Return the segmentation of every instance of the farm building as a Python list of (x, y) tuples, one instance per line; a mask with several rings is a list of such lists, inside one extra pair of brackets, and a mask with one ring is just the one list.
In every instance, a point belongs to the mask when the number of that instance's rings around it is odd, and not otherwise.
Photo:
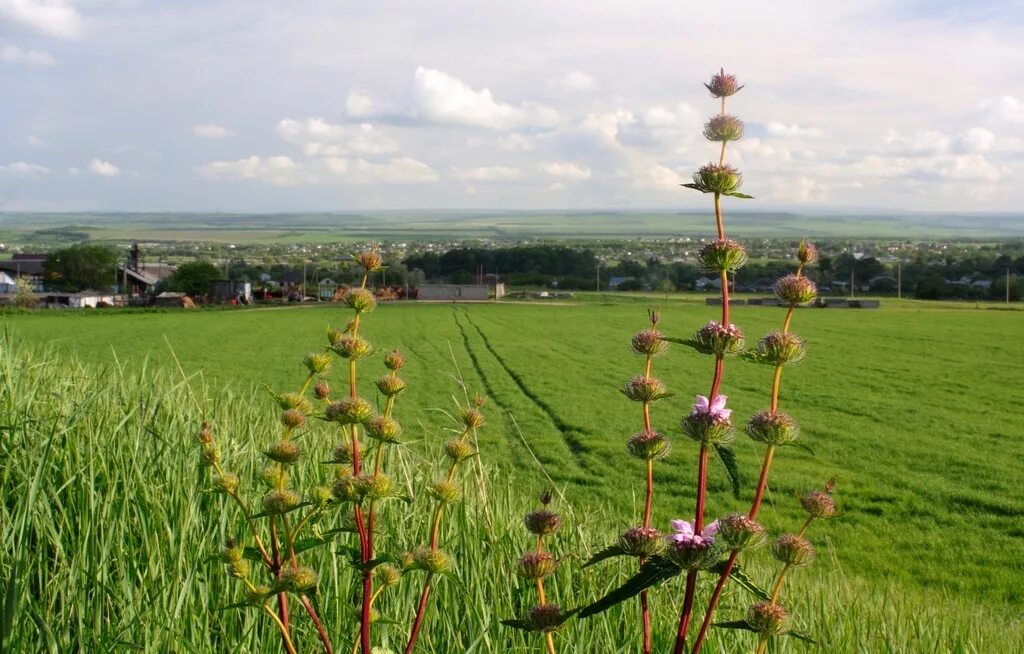
[(236, 301), (242, 304), (250, 304), (253, 299), (252, 287), (251, 282), (223, 280), (214, 282), (212, 288), (212, 297), (215, 302), (229, 302)]
[(465, 301), (486, 301), (492, 298), (499, 299), (505, 295), (505, 290), (503, 282), (492, 286), (483, 284), (424, 284), (419, 287), (418, 300)]
[(107, 292), (86, 290), (72, 293), (64, 292), (54, 292), (43, 294), (43, 302), (49, 308), (96, 308), (106, 306), (124, 306), (124, 296)]
[(33, 290), (39, 292), (43, 290), (43, 266), (46, 256), (41, 254), (18, 253), (13, 255), (13, 259), (0, 261), (0, 272), (11, 281), (0, 280), (0, 284), (9, 283), (13, 285), (16, 277), (26, 277), (30, 279), (33, 285)]

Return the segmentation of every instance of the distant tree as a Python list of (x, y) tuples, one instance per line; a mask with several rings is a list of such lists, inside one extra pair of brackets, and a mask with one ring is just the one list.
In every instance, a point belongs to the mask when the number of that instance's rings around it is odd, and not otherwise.
[(191, 296), (203, 296), (209, 294), (212, 289), (213, 282), (220, 280), (222, 276), (220, 269), (212, 263), (204, 261), (194, 261), (180, 265), (177, 269), (166, 281), (166, 290), (183, 292)]
[(663, 278), (657, 282), (656, 287), (657, 290), (664, 293), (666, 302), (668, 301), (668, 297), (670, 293), (676, 290), (675, 284), (669, 279)]
[(44, 262), (44, 275), (47, 284), (62, 291), (78, 291), (88, 289), (101, 290), (110, 288), (115, 283), (115, 268), (118, 262), (117, 252), (111, 248), (99, 245), (79, 244), (53, 251)]
[(642, 280), (631, 278), (623, 281), (617, 286), (617, 290), (622, 291), (637, 291), (644, 290), (644, 284)]
[(21, 308), (29, 308), (35, 305), (37, 300), (31, 281), (26, 277), (18, 277), (15, 281), (15, 290), (12, 301), (15, 306)]
[[(1007, 295), (1007, 282), (1005, 276), (997, 279), (990, 288), (990, 297), (994, 300), (1005, 300)], [(1009, 301), (1020, 301), (1022, 297), (1022, 291), (1024, 291), (1024, 283), (1019, 279), (1015, 277), (1011, 277), (1009, 281), (1010, 286)]]

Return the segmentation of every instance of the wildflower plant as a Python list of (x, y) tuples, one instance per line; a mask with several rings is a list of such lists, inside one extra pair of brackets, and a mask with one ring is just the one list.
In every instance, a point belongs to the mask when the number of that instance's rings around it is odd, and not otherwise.
[[(317, 598), (321, 572), (303, 563), (303, 553), (348, 534), (356, 544), (340, 548), (349, 553), (359, 581), (352, 594), (355, 619), (349, 652), (373, 653), (372, 624), (377, 617), (374, 605), (383, 592), (399, 584), (409, 571), (427, 572), (405, 653), (413, 652), (423, 621), (433, 580), (454, 570), (452, 557), (440, 548), (440, 530), (445, 507), (460, 500), (463, 493), (456, 480), (457, 465), (476, 453), (476, 431), (484, 422), (481, 397), (460, 410), (461, 434), (444, 445), (444, 454), (450, 465), (447, 476), (432, 482), (425, 490), (435, 506), (429, 543), (403, 555), (382, 551), (380, 522), (385, 501), (413, 501), (388, 470), (391, 451), (402, 444), (402, 429), (395, 416), (395, 404), (407, 385), (399, 375), (406, 361), (397, 349), (383, 355), (384, 374), (373, 382), (378, 397), (375, 403), (360, 395), (363, 365), (380, 354), (362, 334), (363, 319), (377, 307), (377, 299), (367, 285), (370, 275), (384, 267), (380, 255), (372, 249), (355, 257), (362, 272), (362, 283), (348, 292), (341, 301), (353, 312), (345, 327), (328, 330), (325, 349), (307, 354), (301, 362), (307, 374), (297, 392), (270, 392), (279, 412), (279, 436), (260, 448), (266, 462), (256, 477), (265, 494), (254, 502), (254, 490), (244, 485), (239, 475), (228, 469), (212, 427), (204, 421), (198, 434), (200, 463), (210, 469), (210, 490), (228, 496), (242, 514), (249, 533), (228, 538), (218, 555), (228, 575), (241, 582), (244, 599), (230, 606), (237, 608), (253, 607), (267, 614), (279, 631), (285, 652), (297, 654), (290, 600), (297, 599), (315, 627), (323, 652), (333, 654), (334, 647), (323, 623)], [(328, 377), (334, 368), (341, 368), (340, 394), (334, 391)], [(330, 434), (336, 439), (332, 448), (323, 436)]]

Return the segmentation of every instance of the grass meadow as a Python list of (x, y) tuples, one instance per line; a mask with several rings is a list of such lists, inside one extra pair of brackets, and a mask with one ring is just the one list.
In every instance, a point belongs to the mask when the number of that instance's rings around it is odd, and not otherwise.
[[(261, 386), (293, 391), (302, 380), (301, 355), (322, 345), (326, 326), (343, 324), (348, 314), (333, 306), (290, 309), (109, 314), (76, 312), (5, 315), (0, 357), (0, 491), (2, 495), (0, 573), (5, 585), (4, 638), (13, 651), (265, 652), (280, 647), (268, 622), (255, 612), (219, 611), (242, 593), (209, 558), (225, 535), (240, 533), (241, 518), (220, 496), (206, 495), (193, 437), (201, 415), (211, 419), (231, 467), (250, 470), (256, 449), (276, 437), (274, 407)], [(803, 515), (793, 495), (837, 476), (842, 518), (815, 525), (809, 535), (820, 553), (816, 566), (792, 576), (783, 600), (821, 647), (782, 641), (773, 651), (886, 652), (1024, 652), (1024, 472), (1024, 429), (1018, 402), (1024, 371), (1024, 312), (962, 305), (885, 302), (882, 311), (801, 310), (793, 329), (809, 341), (807, 360), (784, 373), (781, 407), (800, 419), (809, 452), (785, 447), (778, 458), (761, 518), (773, 532), (796, 529)], [(553, 483), (568, 527), (552, 543), (555, 553), (588, 556), (638, 520), (643, 490), (642, 464), (624, 455), (624, 442), (642, 426), (638, 408), (616, 390), (641, 364), (627, 348), (630, 334), (645, 325), (645, 305), (662, 305), (664, 332), (684, 337), (717, 313), (694, 298), (591, 296), (576, 304), (399, 304), (379, 307), (365, 322), (366, 336), (379, 349), (402, 348), (409, 387), (396, 411), (407, 432), (402, 462), (415, 482), (429, 480), (461, 376), (469, 391), (488, 394), (480, 460), (445, 536), (459, 562), (458, 580), (440, 584), (422, 652), (541, 652), (540, 638), (524, 637), (498, 624), (532, 602), (532, 592), (510, 570), (529, 539), (519, 523), (540, 490)], [(677, 395), (653, 406), (654, 428), (670, 435), (711, 378), (711, 358), (675, 346), (653, 369)], [(697, 447), (679, 434), (670, 457), (656, 465), (655, 525), (665, 529), (670, 518), (692, 517)], [(631, 603), (558, 633), (560, 652), (636, 652), (636, 605)], [(314, 554), (322, 573), (321, 598), (339, 652), (356, 627), (348, 604), (353, 578), (339, 554), (341, 542)], [(583, 571), (569, 561), (555, 577), (553, 594), (566, 607), (593, 600), (624, 577), (630, 564), (610, 563)], [(730, 361), (723, 386), (737, 423), (767, 404), (771, 369)], [(739, 435), (734, 445), (745, 480), (741, 499), (734, 498), (721, 467), (711, 467), (709, 514), (747, 508), (761, 452), (754, 443)], [(654, 592), (656, 650), (667, 649), (681, 595), (680, 583), (669, 582)], [(424, 513), (394, 506), (387, 539), (397, 551), (424, 541)], [(751, 341), (783, 320), (781, 308), (735, 308), (733, 317)], [(383, 604), (383, 616), (406, 623), (418, 579)], [(753, 636), (712, 639), (709, 652), (748, 652)], [(733, 589), (719, 613), (722, 619), (740, 618), (749, 598)], [(381, 624), (382, 646), (398, 650), (404, 627)], [(327, 453), (335, 443), (324, 427), (304, 437)], [(765, 582), (772, 568), (763, 553), (750, 562), (753, 575)], [(372, 358), (363, 367), (369, 380), (384, 368)], [(302, 478), (328, 474), (307, 460)], [(315, 646), (311, 631), (297, 635), (308, 652)]]

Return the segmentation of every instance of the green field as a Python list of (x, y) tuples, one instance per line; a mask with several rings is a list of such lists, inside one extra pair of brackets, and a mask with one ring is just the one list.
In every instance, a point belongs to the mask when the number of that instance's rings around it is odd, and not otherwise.
[[(810, 453), (788, 447), (778, 458), (762, 520), (774, 531), (796, 527), (801, 515), (793, 495), (836, 476), (844, 517), (813, 528), (820, 563), (795, 578), (793, 606), (803, 607), (802, 621), (831, 644), (822, 651), (1020, 652), (1024, 573), (1024, 479), (1019, 387), (1024, 375), (1024, 312), (895, 302), (878, 311), (802, 310), (793, 328), (809, 342), (808, 359), (785, 372), (781, 405), (800, 420)], [(195, 533), (212, 549), (209, 513), (215, 502), (180, 491), (200, 489), (189, 438), (199, 413), (175, 377), (171, 348), (217, 426), (233, 439), (232, 453), (244, 461), (242, 443), (264, 441), (259, 428), (274, 421), (274, 410), (259, 387), (289, 390), (301, 381), (300, 356), (322, 345), (325, 326), (346, 320), (340, 308), (316, 308), (126, 314), (44, 313), (5, 316), (5, 411), (14, 415), (15, 390), (32, 388), (40, 417), (59, 412), (49, 437), (73, 433), (96, 441), (55, 446), (49, 462), (4, 440), (4, 573), (10, 569), (18, 510), (30, 512), (64, 590), (32, 601), (33, 610), (56, 631), (68, 629), (80, 639), (59, 641), (79, 651), (116, 651), (115, 642), (143, 642), (147, 651), (178, 651), (158, 630), (197, 604), (214, 608), (226, 592), (208, 565), (188, 559), (203, 546), (170, 547), (157, 541)], [(490, 532), (507, 561), (489, 559), (470, 535), (465, 554), (499, 577), (523, 536), (515, 524), (532, 494), (554, 480), (571, 526), (558, 548), (594, 551), (636, 520), (643, 490), (642, 465), (624, 455), (623, 444), (641, 426), (639, 410), (616, 390), (640, 365), (627, 349), (630, 334), (645, 324), (645, 302), (662, 304), (664, 331), (685, 336), (717, 312), (691, 299), (593, 297), (577, 304), (395, 305), (382, 307), (366, 318), (366, 336), (379, 348), (399, 347), (408, 354), (408, 390), (397, 413), (406, 428), (410, 464), (435, 449), (457, 386), (452, 375), (461, 374), (470, 390), (488, 394), (489, 425), (483, 433), (480, 497), (461, 517), (472, 535), (468, 512), (503, 512)], [(654, 405), (654, 428), (676, 437), (671, 456), (656, 466), (656, 525), (692, 515), (696, 448), (676, 428), (697, 393), (707, 393), (711, 359), (677, 347), (656, 361), (655, 371), (677, 395)], [(620, 623), (633, 615), (629, 606), (595, 622), (574, 626), (563, 636), (566, 652), (634, 651)], [(767, 404), (771, 370), (730, 361), (723, 389), (739, 421)], [(177, 626), (185, 652), (208, 630), (245, 645), (213, 651), (247, 651), (274, 635), (245, 621), (205, 615)], [(733, 498), (721, 467), (711, 467), (711, 516), (747, 507), (761, 450), (740, 436), (734, 445), (745, 479), (741, 500)], [(496, 624), (490, 608), (475, 607), (471, 620), (486, 636), (473, 651), (528, 651)], [(781, 309), (735, 308), (734, 319), (752, 339), (782, 321)], [(568, 587), (608, 585), (608, 574), (563, 571), (556, 582), (564, 603), (573, 604)], [(151, 565), (165, 566), (189, 590), (176, 586), (158, 599), (143, 595)], [(75, 509), (119, 525), (77, 538), (60, 530), (75, 523)], [(511, 594), (513, 600), (477, 595), (480, 604), (510, 611), (528, 593), (491, 580), (480, 587)], [(67, 370), (54, 370), (38, 352), (26, 363), (25, 350), (39, 346), (61, 354)], [(22, 505), (35, 472), (44, 498)], [(124, 462), (135, 473), (112, 478), (109, 458)], [(448, 650), (442, 638), (429, 652), (469, 651), (469, 641)], [(160, 426), (147, 448), (145, 413)], [(663, 615), (678, 586), (659, 590)], [(211, 525), (225, 531), (236, 518), (225, 512)], [(437, 620), (451, 638), (466, 638), (459, 628)], [(19, 629), (28, 644), (38, 631), (27, 622)], [(95, 589), (75, 588), (92, 574), (98, 576)], [(43, 576), (48, 562), (35, 559), (29, 568)], [(672, 627), (666, 618), (657, 637), (664, 644)], [(334, 575), (330, 587), (343, 590), (348, 577)], [(130, 631), (147, 619), (143, 636)], [(723, 610), (740, 611), (738, 597)], [(777, 651), (807, 649), (789, 644)], [(149, 607), (128, 606), (145, 598)]]

